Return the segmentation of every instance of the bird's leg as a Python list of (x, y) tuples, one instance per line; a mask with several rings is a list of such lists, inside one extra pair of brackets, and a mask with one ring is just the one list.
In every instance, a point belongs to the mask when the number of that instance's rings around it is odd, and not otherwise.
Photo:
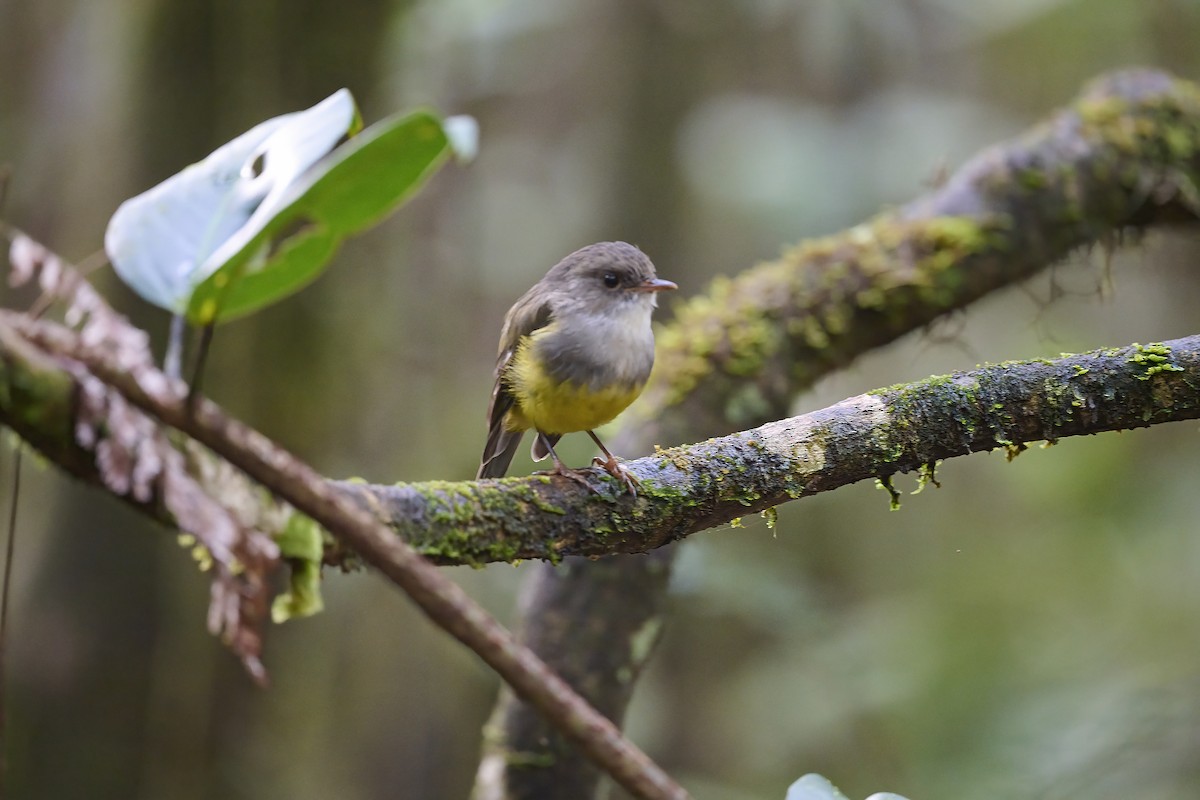
[(593, 431), (588, 429), (588, 433), (607, 459), (594, 458), (592, 463), (603, 468), (611, 475), (622, 482), (626, 487), (631, 495), (636, 496), (639, 483), (635, 475), (628, 471), (609, 451)]
[(583, 472), (566, 467), (560, 459), (549, 440), (542, 432), (538, 430), (537, 435), (554, 462), (554, 469), (550, 471), (544, 471), (540, 474), (558, 475), (579, 483), (594, 493), (598, 493), (597, 489), (590, 483)]

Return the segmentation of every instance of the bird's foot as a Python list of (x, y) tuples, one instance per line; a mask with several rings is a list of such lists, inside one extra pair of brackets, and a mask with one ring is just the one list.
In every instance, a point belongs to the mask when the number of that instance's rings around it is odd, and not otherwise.
[(560, 462), (557, 461), (553, 469), (539, 471), (533, 474), (551, 476), (560, 476), (573, 481), (583, 486), (593, 493), (599, 494), (599, 490), (588, 480), (587, 475), (589, 474), (587, 470), (578, 470), (567, 467)]
[(637, 494), (637, 489), (640, 484), (636, 476), (632, 473), (614, 457), (610, 456), (607, 460), (597, 457), (593, 458), (593, 465), (601, 467), (612, 476), (623, 483), (630, 495), (636, 498)]

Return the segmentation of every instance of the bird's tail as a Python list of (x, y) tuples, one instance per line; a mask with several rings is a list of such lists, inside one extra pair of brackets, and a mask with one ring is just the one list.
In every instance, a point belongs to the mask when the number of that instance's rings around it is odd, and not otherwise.
[(491, 478), (499, 478), (504, 476), (520, 444), (524, 431), (513, 431), (505, 429), (502, 425), (496, 425), (490, 433), (485, 447), (476, 479)]

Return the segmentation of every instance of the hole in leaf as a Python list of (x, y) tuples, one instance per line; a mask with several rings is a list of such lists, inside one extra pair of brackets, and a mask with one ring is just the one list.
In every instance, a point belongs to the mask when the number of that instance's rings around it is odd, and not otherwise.
[(242, 170), (242, 176), (246, 178), (253, 179), (257, 178), (263, 174), (265, 167), (265, 150), (257, 154), (252, 161), (245, 165)]
[(298, 217), (290, 221), (271, 238), (268, 251), (268, 258), (272, 258), (286, 245), (293, 239), (306, 236), (317, 228), (318, 222), (310, 217)]

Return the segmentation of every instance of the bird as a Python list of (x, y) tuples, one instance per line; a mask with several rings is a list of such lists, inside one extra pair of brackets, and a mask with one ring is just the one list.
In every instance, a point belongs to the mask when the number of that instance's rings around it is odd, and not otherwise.
[(650, 319), (660, 291), (678, 289), (675, 283), (657, 277), (653, 262), (637, 247), (622, 241), (593, 243), (570, 254), (557, 263), (507, 311), (501, 331), (492, 394), (487, 414), (488, 434), (476, 479), (504, 477), (527, 429), (536, 431), (531, 453), (535, 462), (551, 456), (555, 468), (547, 474), (563, 476), (591, 488), (584, 471), (566, 468), (553, 447), (564, 434), (586, 431), (605, 456), (591, 461), (617, 479), (636, 497), (637, 480), (602, 443), (594, 429), (613, 420), (639, 396), (649, 377), (654, 361), (654, 337)]

